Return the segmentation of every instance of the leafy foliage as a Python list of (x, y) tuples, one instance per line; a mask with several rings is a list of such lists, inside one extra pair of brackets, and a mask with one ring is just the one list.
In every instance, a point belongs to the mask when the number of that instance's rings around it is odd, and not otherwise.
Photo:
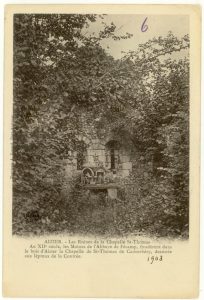
[[(109, 216), (105, 223), (123, 233), (141, 230), (162, 235), (184, 235), (188, 228), (189, 193), (188, 189), (189, 167), (189, 64), (187, 56), (189, 45), (188, 35), (180, 40), (170, 33), (167, 37), (155, 38), (138, 47), (137, 51), (127, 53), (122, 59), (116, 60), (105, 52), (99, 42), (105, 38), (121, 39), (130, 38), (129, 33), (125, 36), (116, 36), (114, 24), (108, 25), (104, 24), (104, 29), (97, 36), (88, 36), (82, 31), (98, 18), (94, 15), (14, 15), (14, 76), (13, 143), (13, 232), (18, 234), (68, 231), (76, 232), (83, 228), (90, 232), (95, 228), (103, 228), (90, 223), (90, 219), (95, 220), (102, 218), (101, 211), (106, 215), (109, 210), (105, 212), (107, 205), (90, 215), (94, 201), (89, 205), (83, 190), (77, 194), (80, 187), (75, 179), (69, 199), (62, 192), (65, 185), (61, 160), (68, 157), (71, 151), (77, 150), (79, 146), (78, 135), (83, 132), (83, 125), (80, 121), (81, 114), (85, 112), (100, 136), (107, 128), (122, 140), (131, 140), (134, 147), (134, 152), (139, 154), (144, 166), (151, 165), (145, 178), (142, 170), (139, 174), (134, 168), (129, 180), (138, 187), (138, 193), (133, 200), (128, 193), (122, 195), (116, 205), (118, 223), (114, 225)], [(172, 59), (171, 56), (174, 52), (184, 54), (182, 59)], [(103, 195), (94, 196), (107, 204)]]

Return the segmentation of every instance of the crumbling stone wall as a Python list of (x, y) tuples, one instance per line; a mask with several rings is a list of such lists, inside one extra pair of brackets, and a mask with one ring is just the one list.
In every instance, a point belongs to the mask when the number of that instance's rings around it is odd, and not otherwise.
[[(78, 140), (83, 142), (86, 146), (86, 150), (83, 155), (84, 155), (83, 167), (103, 167), (108, 171), (113, 171), (119, 177), (125, 177), (129, 176), (132, 170), (131, 151), (132, 153), (131, 145), (123, 145), (123, 143), (117, 141), (117, 138), (107, 129), (104, 135), (100, 136), (97, 131), (93, 124), (90, 123), (88, 124), (85, 116), (82, 116), (81, 123), (82, 121), (83, 132), (78, 135)], [(63, 161), (64, 166), (65, 170), (65, 174), (66, 178), (70, 178), (75, 174), (79, 173), (77, 169), (77, 152), (71, 152), (69, 158)], [(114, 149), (109, 146), (111, 141), (119, 145)]]
[[(68, 158), (63, 160), (63, 164), (65, 177), (65, 191), (66, 196), (70, 195), (75, 187), (77, 180), (81, 180), (82, 169), (86, 167), (89, 168), (98, 168), (103, 167), (106, 171), (106, 178), (111, 174), (110, 179), (112, 180), (114, 176), (114, 182), (119, 182), (121, 189), (125, 189), (126, 193), (133, 201), (137, 201), (138, 197), (140, 194), (141, 182), (148, 182), (148, 178), (150, 178), (152, 170), (152, 164), (146, 162), (143, 152), (135, 147), (131, 142), (129, 142), (127, 137), (119, 136), (114, 135), (109, 128), (104, 125), (104, 128), (101, 127), (99, 131), (87, 116), (82, 114), (80, 121), (82, 130), (78, 136), (78, 141), (84, 143), (85, 146), (84, 157), (82, 168), (78, 169), (78, 155), (77, 151), (70, 152)], [(116, 143), (115, 150), (114, 148), (115, 169), (112, 169), (111, 147), (112, 143)]]

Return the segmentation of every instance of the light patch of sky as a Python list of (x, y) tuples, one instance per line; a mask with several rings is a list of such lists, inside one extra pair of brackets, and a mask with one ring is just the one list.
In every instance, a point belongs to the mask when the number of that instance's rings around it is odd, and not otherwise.
[[(115, 15), (106, 15), (103, 20), (99, 19), (95, 22), (90, 24), (90, 27), (86, 30), (88, 34), (98, 33), (103, 27), (102, 20), (109, 25), (112, 21), (116, 26), (116, 35), (125, 35), (127, 32), (134, 35), (131, 38), (123, 40), (115, 41), (111, 38), (105, 39), (101, 42), (101, 46), (110, 54), (115, 58), (118, 59), (124, 55), (123, 52), (133, 51), (136, 50), (138, 45), (142, 44), (155, 37), (163, 36), (162, 37), (168, 36), (167, 35), (170, 30), (176, 37), (180, 38), (189, 33), (189, 17), (185, 15), (133, 15), (127, 14), (119, 15)], [(148, 30), (145, 32), (141, 32), (141, 27), (146, 17), (147, 18), (146, 24), (148, 25)]]

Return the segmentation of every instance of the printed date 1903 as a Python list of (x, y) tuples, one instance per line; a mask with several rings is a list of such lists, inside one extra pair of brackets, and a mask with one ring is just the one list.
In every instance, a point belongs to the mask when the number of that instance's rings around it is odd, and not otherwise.
[(163, 256), (162, 255), (160, 256), (148, 256), (147, 261), (151, 263), (149, 264), (153, 264), (153, 262), (159, 262), (163, 261)]

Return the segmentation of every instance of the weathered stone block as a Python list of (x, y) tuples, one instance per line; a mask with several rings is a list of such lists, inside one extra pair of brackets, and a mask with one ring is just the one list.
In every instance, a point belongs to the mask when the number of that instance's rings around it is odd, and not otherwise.
[(130, 170), (122, 170), (121, 173), (122, 177), (126, 177), (129, 176), (130, 172)]
[(99, 139), (92, 139), (91, 141), (91, 145), (90, 145), (91, 147), (94, 143), (95, 144), (99, 143)]
[(91, 147), (91, 149), (101, 150), (105, 150), (105, 146), (100, 143), (95, 143), (97, 144), (92, 144)]
[(108, 188), (108, 196), (109, 198), (114, 200), (115, 199), (117, 198), (117, 188)]
[(95, 155), (95, 150), (89, 148), (88, 150), (87, 148), (87, 154), (88, 156), (92, 156)]
[(132, 163), (130, 162), (126, 162), (122, 164), (122, 169), (125, 170), (132, 170)]
[(87, 163), (85, 164), (90, 165), (91, 165), (95, 163), (94, 158), (94, 156), (90, 155), (88, 155), (87, 158)]
[(97, 150), (95, 151), (98, 156), (99, 157), (101, 157), (104, 161), (105, 157), (105, 153), (104, 150)]
[(121, 158), (121, 162), (123, 163), (130, 162), (130, 157), (127, 155), (122, 155)]

